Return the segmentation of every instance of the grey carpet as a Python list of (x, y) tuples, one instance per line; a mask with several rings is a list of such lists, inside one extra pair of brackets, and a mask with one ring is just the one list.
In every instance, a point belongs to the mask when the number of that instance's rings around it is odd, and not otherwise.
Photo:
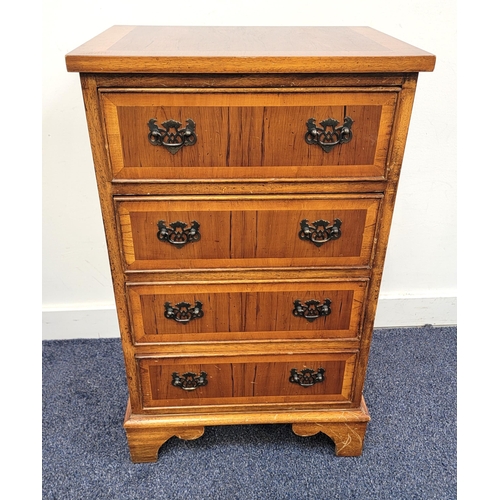
[(43, 499), (190, 500), (266, 500), (397, 499), (447, 500), (457, 498), (456, 435), (456, 327), (420, 327), (375, 330), (364, 394), (372, 419), (367, 428), (363, 455), (359, 457), (335, 457), (332, 441), (322, 434), (306, 438), (294, 435), (289, 425), (207, 427), (204, 435), (195, 441), (169, 440), (160, 450), (158, 463), (134, 465), (130, 460), (124, 431), (122, 425), (127, 395), (122, 355), (119, 339), (43, 341), (43, 457), (42, 461)]

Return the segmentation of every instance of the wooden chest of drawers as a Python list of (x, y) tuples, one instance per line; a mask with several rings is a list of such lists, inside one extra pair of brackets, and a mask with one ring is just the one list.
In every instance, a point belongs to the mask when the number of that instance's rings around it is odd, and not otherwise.
[(66, 56), (67, 68), (80, 74), (111, 267), (130, 396), (124, 424), (133, 462), (156, 461), (159, 447), (173, 435), (187, 440), (201, 436), (205, 426), (262, 423), (290, 423), (295, 433), (306, 436), (322, 431), (333, 439), (337, 455), (360, 455), (369, 415), (362, 394), (386, 247), (418, 73), (434, 70), (435, 56), (368, 28), (211, 28), (114, 26)]

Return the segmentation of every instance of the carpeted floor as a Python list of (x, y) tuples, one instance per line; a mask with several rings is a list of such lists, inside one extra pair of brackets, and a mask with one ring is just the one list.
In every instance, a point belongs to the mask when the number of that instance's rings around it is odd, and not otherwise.
[(372, 419), (368, 425), (363, 455), (359, 457), (336, 457), (331, 439), (322, 434), (306, 438), (296, 436), (289, 425), (207, 427), (204, 435), (195, 441), (170, 440), (161, 448), (158, 463), (134, 464), (130, 461), (123, 423), (127, 393), (120, 342), (116, 339), (43, 341), (43, 499), (178, 500), (331, 500), (335, 499), (366, 500), (455, 499), (457, 495), (456, 438), (456, 327), (422, 327), (377, 330), (374, 335), (364, 394)]

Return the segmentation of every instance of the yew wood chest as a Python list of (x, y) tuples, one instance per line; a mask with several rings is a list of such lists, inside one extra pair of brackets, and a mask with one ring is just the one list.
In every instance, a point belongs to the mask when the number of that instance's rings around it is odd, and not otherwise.
[(369, 414), (362, 395), (382, 272), (418, 73), (434, 70), (435, 56), (367, 27), (202, 27), (114, 26), (65, 56), (68, 70), (80, 76), (111, 268), (130, 397), (124, 423), (133, 462), (157, 461), (159, 447), (173, 436), (191, 440), (203, 435), (205, 426), (266, 423), (290, 423), (295, 434), (308, 437), (322, 431), (333, 439), (336, 455), (353, 456), (361, 454)]

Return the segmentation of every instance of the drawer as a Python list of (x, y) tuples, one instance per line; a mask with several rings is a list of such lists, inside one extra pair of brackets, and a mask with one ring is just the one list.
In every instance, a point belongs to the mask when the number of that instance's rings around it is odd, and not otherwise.
[(364, 197), (326, 195), (322, 196), (298, 196), (292, 199), (284, 197), (229, 197), (115, 198), (120, 230), (124, 263), (126, 271), (172, 269), (301, 267), (321, 266), (338, 267), (368, 267), (371, 261), (381, 195), (372, 195)]
[(324, 354), (280, 355), (226, 356), (184, 358), (148, 357), (136, 358), (140, 375), (143, 403), (143, 408), (180, 407), (212, 405), (241, 405), (340, 402), (344, 403), (350, 400), (353, 382), (354, 368), (357, 356), (357, 351)]
[(359, 333), (367, 280), (353, 281), (311, 282), (228, 283), (210, 284), (139, 284), (129, 283), (127, 287), (130, 305), (134, 342), (138, 344), (144, 343), (191, 342), (284, 339), (323, 339), (356, 338)]
[(113, 179), (198, 179), (339, 178), (384, 178), (390, 137), (398, 92), (394, 88), (370, 90), (365, 89), (320, 91), (316, 89), (303, 89), (296, 91), (257, 92), (253, 89), (237, 91), (226, 89), (213, 90), (123, 91), (100, 91), (100, 97), (103, 111)]

